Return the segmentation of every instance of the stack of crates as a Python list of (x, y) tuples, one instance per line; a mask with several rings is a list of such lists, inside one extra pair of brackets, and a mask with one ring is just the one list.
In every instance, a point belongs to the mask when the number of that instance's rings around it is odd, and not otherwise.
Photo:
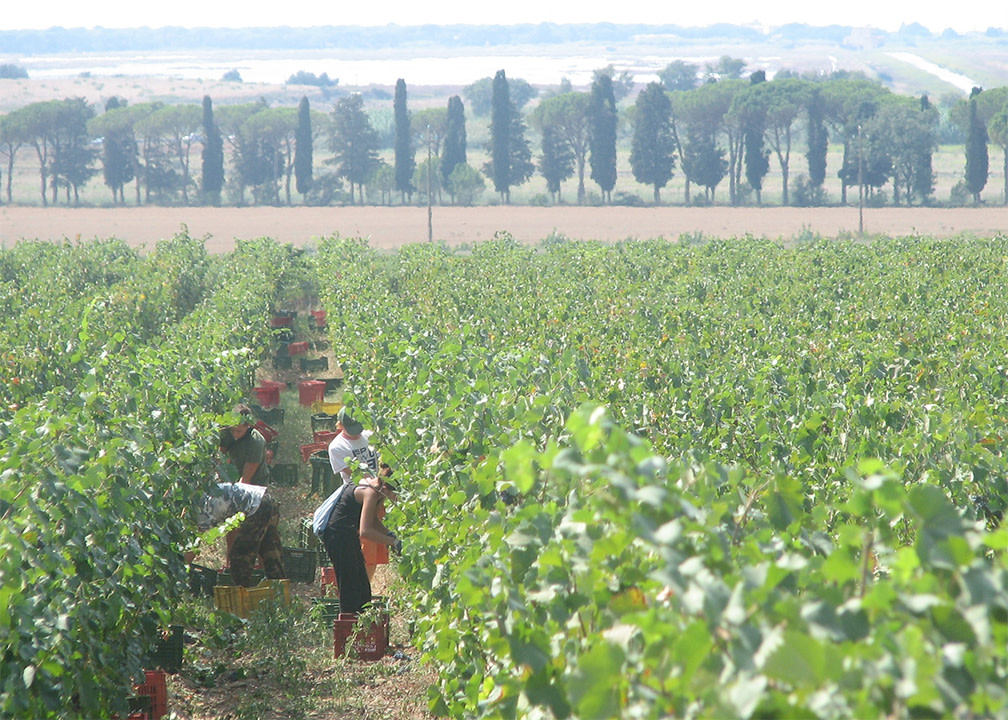
[(276, 600), (284, 604), (290, 604), (290, 584), (288, 580), (273, 580), (265, 579), (257, 587), (247, 588), (240, 586), (218, 586), (214, 587), (215, 605), (218, 610), (231, 613), (240, 617), (246, 617), (264, 601), (271, 600)]

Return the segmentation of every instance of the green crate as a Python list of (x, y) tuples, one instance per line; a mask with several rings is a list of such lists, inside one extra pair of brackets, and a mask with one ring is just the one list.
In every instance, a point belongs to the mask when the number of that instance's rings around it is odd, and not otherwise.
[(217, 583), (218, 574), (217, 571), (197, 564), (191, 564), (189, 574), (189, 588), (193, 595), (198, 596), (206, 595), (212, 597), (213, 593), (213, 588)]
[(275, 425), (283, 425), (285, 417), (285, 408), (277, 407), (267, 409), (260, 406), (256, 406), (252, 408), (255, 417), (270, 426)]
[(163, 670), (167, 673), (178, 673), (181, 669), (183, 653), (183, 629), (181, 625), (171, 625), (168, 630), (155, 639), (154, 648), (148, 662), (144, 667)]
[(317, 358), (300, 358), (300, 365), (302, 372), (324, 371), (329, 369), (328, 356), (322, 356)]
[(311, 493), (320, 492), (323, 496), (327, 496), (333, 492), (337, 486), (335, 473), (333, 472), (331, 463), (327, 451), (319, 451), (311, 455), (309, 459), (312, 467), (312, 478)]
[(320, 558), (327, 558), (327, 553), (321, 539), (315, 535), (312, 526), (312, 517), (301, 518), (299, 530), (299, 544), (301, 549), (312, 550), (320, 554)]
[[(224, 570), (217, 573), (217, 581), (216, 586), (226, 586), (235, 585), (230, 570)], [(261, 568), (254, 568), (251, 572), (251, 579), (253, 583), (258, 583), (265, 579), (265, 571)]]
[(297, 485), (299, 472), (299, 466), (295, 463), (278, 463), (270, 467), (270, 474), (274, 485), (290, 487)]
[(286, 577), (293, 582), (304, 583), (315, 583), (318, 562), (317, 551), (312, 549), (295, 548), (283, 547), (283, 561)]
[(311, 419), (311, 428), (313, 433), (323, 431), (335, 431), (338, 421), (338, 415), (321, 412), (312, 414)]
[(319, 618), (325, 626), (330, 627), (337, 618), (340, 612), (340, 603), (339, 598), (321, 597), (312, 598), (312, 612), (317, 614)]

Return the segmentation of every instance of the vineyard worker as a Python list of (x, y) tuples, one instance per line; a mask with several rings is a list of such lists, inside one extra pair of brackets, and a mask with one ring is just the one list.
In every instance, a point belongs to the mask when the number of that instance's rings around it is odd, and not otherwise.
[(266, 485), (270, 479), (269, 468), (265, 460), (266, 456), (265, 439), (253, 426), (251, 409), (247, 405), (239, 404), (232, 410), (238, 417), (237, 424), (225, 427), (220, 434), (219, 447), (226, 455), (230, 464), (234, 467), (242, 482), (260, 485)]
[(333, 567), (339, 594), (341, 612), (358, 613), (368, 606), (372, 598), (370, 583), (361, 546), (361, 540), (368, 540), (393, 548), (397, 554), (401, 552), (402, 544), (385, 526), (378, 515), (386, 500), (394, 502), (397, 496), (396, 487), (383, 478), (368, 476), (342, 494), (333, 509), (321, 537)]
[[(353, 466), (367, 465), (370, 476), (388, 477), (392, 473), (387, 464), (380, 463), (378, 453), (368, 444), (372, 433), (363, 429), (363, 425), (353, 417), (345, 404), (337, 413), (337, 429), (339, 433), (330, 443), (328, 450), (330, 462), (335, 475), (342, 476), (344, 482), (350, 482)], [(389, 563), (388, 546), (362, 537), (361, 544), (369, 580), (373, 580), (377, 565)], [(383, 506), (379, 511), (378, 520), (383, 520), (385, 511)]]
[(278, 532), (279, 504), (271, 498), (266, 487), (242, 482), (230, 483), (222, 482), (204, 496), (197, 517), (197, 527), (202, 533), (222, 523), (239, 512), (245, 513), (245, 519), (234, 532), (233, 542), (228, 545), (227, 558), (235, 585), (253, 587), (252, 571), (257, 558), (262, 558), (266, 578), (282, 580), (285, 576), (282, 559), (282, 546)]
[[(225, 453), (229, 467), (224, 469), (225, 477), (256, 486), (266, 487), (270, 479), (269, 468), (266, 462), (265, 439), (254, 427), (252, 411), (246, 404), (237, 404), (232, 412), (236, 417), (237, 423), (222, 428), (219, 445), (221, 450)], [(239, 528), (228, 533), (226, 537), (228, 568), (234, 573), (231, 561), (233, 546), (242, 534)], [(239, 555), (252, 553), (252, 564), (248, 567), (249, 574), (248, 581), (251, 582), (251, 571), (256, 559), (256, 554), (246, 547), (238, 550)], [(233, 574), (237, 584), (248, 585), (241, 581)]]
[(337, 417), (337, 427), (338, 433), (329, 444), (328, 453), (333, 473), (337, 476), (342, 476), (345, 483), (351, 480), (351, 463), (358, 465), (362, 463), (367, 465), (372, 476), (377, 476), (380, 468), (378, 454), (369, 444), (371, 432), (365, 430), (362, 424), (352, 416), (346, 405), (340, 408)]

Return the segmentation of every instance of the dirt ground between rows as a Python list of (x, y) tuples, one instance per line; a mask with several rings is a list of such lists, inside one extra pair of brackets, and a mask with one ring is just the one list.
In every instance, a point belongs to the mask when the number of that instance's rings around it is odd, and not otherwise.
[[(402, 206), (199, 208), (128, 207), (111, 209), (9, 206), (0, 209), (0, 243), (8, 247), (20, 240), (85, 240), (116, 238), (140, 248), (153, 248), (156, 243), (187, 229), (190, 236), (205, 239), (209, 252), (229, 252), (237, 239), (266, 237), (298, 246), (310, 245), (322, 237), (365, 237), (372, 247), (387, 249), (428, 240), (428, 208)], [(683, 233), (725, 238), (749, 235), (786, 240), (808, 231), (830, 238), (857, 234), (859, 223), (858, 207), (800, 208), (659, 207), (655, 208), (558, 206), (554, 207), (495, 206), (487, 207), (433, 207), (429, 220), (433, 239), (454, 246), (485, 241), (504, 230), (521, 242), (534, 244), (555, 233), (571, 239), (610, 241), (656, 238), (677, 240)], [(944, 238), (965, 234), (985, 236), (1008, 231), (1008, 207), (864, 209), (863, 222), (865, 234), (896, 236), (918, 234)]]

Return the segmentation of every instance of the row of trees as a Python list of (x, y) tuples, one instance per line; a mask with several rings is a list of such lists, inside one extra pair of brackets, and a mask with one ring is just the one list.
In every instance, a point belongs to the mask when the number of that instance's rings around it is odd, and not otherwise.
[[(823, 185), (831, 169), (840, 180), (842, 204), (853, 186), (871, 202), (885, 203), (890, 188), (894, 204), (931, 203), (935, 187), (932, 163), (943, 121), (964, 129), (966, 162), (957, 200), (979, 202), (989, 174), (988, 143), (995, 142), (1005, 154), (1005, 200), (1008, 204), (1008, 87), (981, 92), (979, 88), (952, 107), (946, 119), (928, 99), (900, 96), (864, 76), (842, 72), (826, 77), (804, 77), (785, 72), (769, 80), (761, 70), (742, 78), (744, 63), (726, 57), (703, 72), (686, 62), (672, 63), (628, 103), (634, 84), (628, 73), (617, 75), (611, 67), (597, 70), (588, 91), (577, 91), (566, 82), (525, 109), (539, 93), (525, 81), (508, 79), (503, 70), (466, 88), (464, 94), (477, 115), (489, 115), (485, 163), (478, 169), (468, 163), (465, 106), (457, 94), (444, 107), (410, 111), (405, 80), (398, 80), (393, 98), (392, 164), (382, 158), (383, 140), (358, 93), (339, 98), (329, 114), (311, 109), (305, 96), (297, 108), (270, 107), (264, 101), (215, 107), (208, 96), (200, 104), (127, 103), (112, 97), (100, 115), (81, 98), (36, 102), (0, 117), (0, 153), (6, 161), (6, 201), (12, 203), (15, 163), (24, 151), (35, 153), (42, 204), (79, 204), (81, 190), (99, 171), (116, 204), (126, 204), (126, 188), (132, 184), (135, 204), (221, 204), (226, 190), (230, 204), (292, 204), (294, 190), (310, 203), (365, 202), (365, 187), (372, 202), (413, 202), (416, 193), (431, 202), (476, 203), (489, 179), (502, 202), (509, 203), (512, 190), (540, 172), (553, 202), (560, 202), (563, 184), (576, 178), (578, 204), (587, 201), (586, 174), (597, 186), (603, 202), (611, 202), (619, 175), (617, 148), (624, 139), (630, 144), (629, 163), (634, 180), (650, 188), (655, 203), (677, 172), (684, 178), (684, 203), (714, 203), (716, 190), (726, 182), (730, 204), (760, 203), (773, 159), (780, 176), (782, 204), (815, 205), (828, 201)], [(839, 168), (826, 167), (830, 143), (843, 148)], [(803, 152), (806, 172), (792, 179), (792, 157)], [(314, 148), (326, 139), (330, 155), (317, 164)], [(193, 170), (192, 156), (197, 147), (203, 155), (199, 174)], [(539, 135), (538, 154), (529, 139), (530, 129)], [(331, 169), (316, 175), (315, 164)]]

